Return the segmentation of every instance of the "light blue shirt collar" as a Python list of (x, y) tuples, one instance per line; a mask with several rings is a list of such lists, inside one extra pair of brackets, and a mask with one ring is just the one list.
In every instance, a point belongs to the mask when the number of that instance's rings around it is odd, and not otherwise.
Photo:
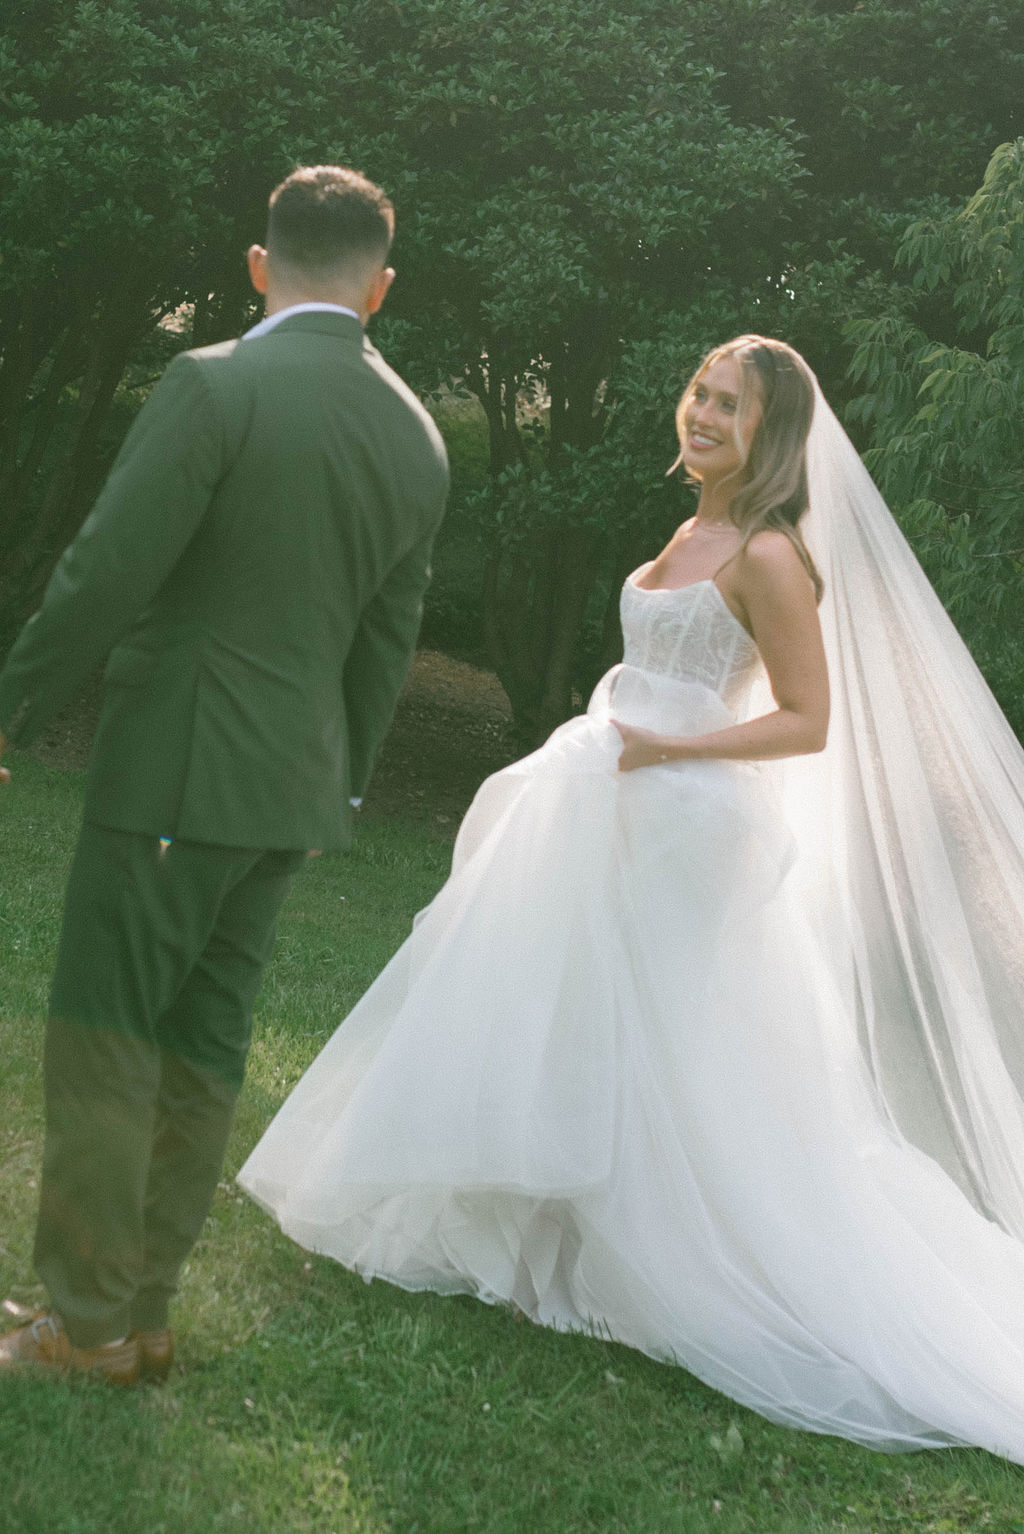
[(325, 312), (341, 314), (360, 320), (359, 315), (355, 311), (348, 307), (325, 302), (310, 301), (293, 305), (268, 316), (244, 333), (241, 339), (252, 339), (265, 335), (284, 320), (301, 313), (316, 312)]

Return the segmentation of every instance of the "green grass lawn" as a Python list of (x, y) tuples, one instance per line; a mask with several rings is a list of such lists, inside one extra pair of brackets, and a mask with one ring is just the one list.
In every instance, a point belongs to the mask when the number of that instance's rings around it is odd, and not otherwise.
[[(1024, 1472), (974, 1450), (885, 1458), (847, 1444), (776, 1428), (675, 1370), (598, 1339), (551, 1334), (477, 1302), (406, 1295), (381, 1283), (370, 1284), (295, 1247), (239, 1193), (230, 1179), (286, 1091), (399, 941), (445, 874), (450, 849), (420, 829), (368, 820), (351, 856), (312, 861), (293, 889), (260, 1005), (250, 1073), (217, 1206), (187, 1271), (176, 1314), (181, 1364), (167, 1385), (122, 1392), (88, 1382), (0, 1381), (0, 1534), (179, 1534), (238, 1529), (251, 1534), (332, 1531), (336, 1534), (581, 1534), (591, 1530), (631, 1534), (809, 1534), (814, 1531), (1024, 1534)], [(0, 802), (0, 1146), (0, 1289), (27, 1301), (38, 1296), (29, 1258), (41, 1124), (39, 1040), (62, 888), (80, 801), (81, 778), (20, 760)]]

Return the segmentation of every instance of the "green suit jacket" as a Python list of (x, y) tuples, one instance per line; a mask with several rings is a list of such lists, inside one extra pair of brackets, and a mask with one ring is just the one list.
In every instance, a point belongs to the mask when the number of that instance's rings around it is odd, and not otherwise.
[(448, 479), (443, 442), (426, 411), (367, 341), (357, 320), (338, 313), (308, 312), (288, 317), (266, 334), (182, 354), (174, 359), (131, 429), (92, 513), (54, 572), (39, 611), (21, 633), (0, 678), (0, 729), (13, 745), (28, 744), (109, 651), (104, 704), (87, 781), (86, 818), (108, 827), (233, 846), (340, 849), (350, 841), (350, 796), (362, 794), (407, 670), (418, 630), (433, 540), (443, 511)]

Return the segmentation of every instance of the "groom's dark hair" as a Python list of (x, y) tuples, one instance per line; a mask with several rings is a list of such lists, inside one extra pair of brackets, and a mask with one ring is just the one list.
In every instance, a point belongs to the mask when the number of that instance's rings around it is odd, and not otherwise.
[(270, 195), (266, 246), (273, 260), (306, 273), (327, 273), (333, 269), (374, 264), (386, 258), (394, 232), (394, 208), (384, 191), (354, 169), (335, 166), (309, 166), (295, 169)]

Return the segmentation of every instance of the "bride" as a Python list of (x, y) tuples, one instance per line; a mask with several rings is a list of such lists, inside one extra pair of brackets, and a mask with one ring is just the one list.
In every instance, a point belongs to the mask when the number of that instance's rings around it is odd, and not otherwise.
[(803, 360), (783, 342), (745, 335), (705, 358), (678, 405), (679, 460), (701, 487), (697, 514), (622, 589), (625, 660), (600, 683), (586, 713), (482, 786), (457, 837), (451, 876), (401, 949), (300, 1081), (245, 1164), (238, 1180), (295, 1240), (371, 1278), (512, 1304), (544, 1326), (598, 1332), (681, 1366), (772, 1420), (890, 1450), (973, 1443), (1024, 1462), (1024, 756)]

